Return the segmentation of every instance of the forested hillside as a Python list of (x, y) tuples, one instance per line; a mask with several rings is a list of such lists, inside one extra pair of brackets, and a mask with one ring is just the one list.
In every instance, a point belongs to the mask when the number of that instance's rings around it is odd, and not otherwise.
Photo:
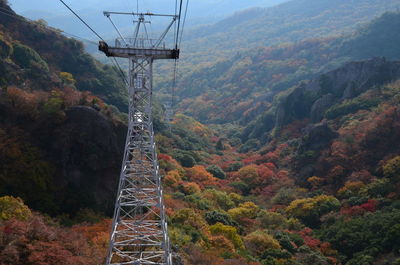
[[(213, 67), (197, 70), (182, 80), (184, 85), (178, 93), (183, 100), (171, 124), (163, 122), (163, 109), (156, 99), (154, 106), (154, 122), (160, 170), (162, 174), (169, 231), (176, 265), (400, 265), (400, 94), (399, 13), (386, 13), (356, 31), (337, 37), (310, 39), (291, 44), (282, 44), (240, 53), (228, 60), (210, 63)], [(4, 265), (50, 264), (95, 265), (104, 263), (126, 129), (126, 116), (117, 110), (126, 107), (125, 91), (117, 73), (112, 67), (103, 65), (84, 53), (80, 42), (64, 37), (56, 30), (18, 18), (0, 16), (0, 261)], [(320, 7), (313, 1), (297, 0), (292, 3), (315, 3), (316, 10)], [(0, 7), (11, 12), (5, 1), (1, 0)], [(349, 9), (354, 18), (360, 18), (356, 10)], [(321, 33), (327, 24), (321, 23)], [(327, 5), (332, 2), (319, 1)]]
[[(24, 77), (28, 79), (35, 76), (55, 82), (60, 81), (53, 77), (51, 71), (58, 72), (66, 72), (73, 75), (74, 83), (78, 90), (84, 90), (92, 92), (101, 97), (101, 98), (123, 110), (125, 110), (127, 106), (126, 92), (122, 89), (124, 85), (117, 72), (107, 65), (101, 65), (85, 52), (82, 43), (73, 39), (65, 38), (56, 30), (50, 30), (39, 21), (35, 24), (23, 22), (23, 17), (19, 17), (22, 21), (10, 16), (2, 15), (0, 19), (3, 43), (14, 42), (12, 48), (6, 48), (10, 54), (4, 54), (4, 59), (10, 55), (15, 63), (22, 68), (26, 68), (31, 69), (30, 73), (25, 73)], [(15, 74), (15, 71), (7, 71), (4, 68), (2, 78), (3, 84), (20, 84), (17, 79), (7, 75)], [(1, 1), (1, 8), (6, 12), (10, 14), (15, 15), (13, 11)], [(40, 86), (35, 82), (30, 82), (35, 86)]]
[[(180, 67), (179, 72), (183, 79), (188, 77), (196, 80), (196, 86), (193, 90), (203, 91), (203, 86), (214, 76), (205, 77), (202, 72), (206, 74), (209, 68), (216, 68), (217, 73), (223, 71), (224, 63), (229, 65), (229, 61), (235, 61), (235, 58), (250, 55), (256, 55), (260, 47), (266, 47), (287, 46), (291, 44), (301, 42), (305, 40), (336, 37), (350, 34), (384, 13), (390, 11), (397, 11), (400, 7), (400, 3), (395, 0), (361, 0), (357, 1), (337, 0), (292, 0), (269, 8), (254, 8), (241, 11), (216, 23), (185, 31), (182, 46)], [(163, 94), (167, 94), (167, 89), (170, 85), (167, 75), (156, 78), (157, 88), (162, 90)], [(171, 71), (169, 66), (165, 64), (159, 68), (164, 72)], [(177, 86), (184, 89), (189, 85), (184, 82)], [(213, 90), (219, 87), (215, 86)]]
[(342, 37), (333, 37), (307, 40), (292, 44), (283, 44), (275, 46), (259, 48), (251, 51), (241, 53), (229, 59), (220, 61), (209, 67), (201, 68), (183, 77), (181, 81), (180, 88), (177, 92), (182, 101), (180, 109), (184, 112), (193, 116), (203, 122), (212, 123), (239, 122), (244, 125), (260, 114), (271, 108), (274, 96), (280, 91), (285, 90), (295, 85), (300, 81), (308, 79), (319, 74), (333, 69), (353, 60), (361, 60), (381, 56), (393, 59), (400, 59), (400, 52), (397, 48), (400, 44), (400, 35), (398, 29), (400, 25), (400, 13), (386, 13), (353, 33), (347, 34)]
[[(116, 69), (98, 62), (85, 52), (81, 42), (63, 36), (57, 30), (49, 28), (39, 23), (31, 23), (20, 17), (0, 16), (0, 141), (0, 195), (8, 194), (21, 197), (33, 209), (54, 215), (67, 214), (72, 218), (81, 210), (88, 208), (95, 210), (102, 214), (111, 214), (114, 204), (115, 190), (121, 162), (126, 132), (126, 115), (118, 110), (114, 105), (127, 112), (126, 88)], [(193, 150), (213, 151), (208, 139), (187, 125), (196, 121), (182, 115), (179, 121), (167, 128), (163, 121), (162, 107), (155, 101), (154, 126), (156, 131), (162, 133), (159, 137), (161, 150), (171, 153), (179, 160), (183, 160), (189, 156), (189, 163), (201, 162), (203, 155), (193, 154)], [(14, 16), (18, 16), (1, 0), (0, 7)], [(210, 138), (212, 133), (208, 128), (204, 130)]]
[[(0, 193), (20, 196), (32, 208), (53, 215), (64, 213), (75, 213), (82, 207), (96, 208), (101, 211), (111, 211), (113, 195), (99, 197), (95, 194), (112, 192), (116, 183), (111, 174), (120, 169), (120, 150), (124, 143), (125, 128), (118, 110), (110, 104), (114, 103), (122, 108), (126, 106), (123, 85), (114, 69), (108, 66), (102, 65), (85, 53), (81, 42), (63, 37), (59, 32), (47, 28), (39, 23), (35, 24), (25, 21), (22, 17), (0, 16), (0, 40), (1, 50), (0, 71), (1, 75), (0, 110), (1, 159), (0, 166)], [(2, 0), (0, 8), (12, 12)], [(103, 160), (108, 161), (100, 166), (96, 164)], [(90, 191), (94, 184), (96, 189)]]
[(305, 39), (339, 35), (352, 32), (359, 26), (370, 21), (383, 13), (400, 7), (400, 3), (395, 0), (360, 0), (356, 1), (338, 0), (292, 0), (270, 8), (256, 8), (239, 12), (230, 17), (211, 25), (205, 26), (185, 33), (185, 40), (183, 44), (185, 48), (183, 55), (186, 62), (194, 62), (194, 66), (200, 62), (204, 64), (218, 60), (223, 56), (234, 55), (239, 52), (260, 47), (301, 41)]

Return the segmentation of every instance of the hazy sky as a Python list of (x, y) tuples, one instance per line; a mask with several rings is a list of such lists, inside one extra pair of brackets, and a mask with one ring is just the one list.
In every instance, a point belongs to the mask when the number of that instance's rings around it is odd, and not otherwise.
[[(137, 3), (142, 10), (143, 11), (147, 11), (147, 9), (158, 9), (158, 11), (174, 11), (175, 0), (114, 0), (110, 1), (104, 0), (63, 0), (72, 7), (78, 9), (103, 9), (111, 7), (127, 10), (136, 10)], [(286, 0), (283, 0), (213, 0), (190, 0), (191, 13), (196, 16), (203, 16), (207, 14), (213, 13), (216, 15), (230, 13), (246, 8), (257, 6), (269, 6)], [(32, 10), (40, 10), (45, 12), (58, 13), (66, 12), (65, 11), (61, 3), (57, 0), (9, 0), (9, 1), (14, 9), (19, 12), (24, 12)]]
[[(92, 26), (102, 34), (106, 36), (110, 36), (115, 33), (107, 19), (103, 16), (102, 11), (136, 11), (137, 4), (139, 4), (139, 12), (145, 12), (150, 11), (154, 13), (164, 13), (173, 14), (175, 10), (175, 0), (74, 0), (63, 0), (73, 9), (77, 12)], [(59, 0), (8, 0), (12, 8), (18, 13), (32, 19), (44, 18), (52, 26), (82, 37), (93, 38), (92, 34), (67, 10)], [(240, 10), (257, 6), (262, 7), (271, 6), (289, 0), (252, 0), (248, 1), (244, 0), (190, 0), (187, 22), (187, 27), (213, 23)], [(132, 22), (123, 20), (117, 22), (122, 29), (132, 27)], [(157, 27), (157, 22), (152, 26)]]

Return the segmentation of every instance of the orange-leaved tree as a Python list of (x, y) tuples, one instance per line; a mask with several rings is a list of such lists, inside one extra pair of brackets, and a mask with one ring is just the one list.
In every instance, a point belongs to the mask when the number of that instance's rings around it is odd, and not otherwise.
[(198, 165), (191, 168), (186, 169), (186, 175), (189, 181), (197, 183), (200, 187), (202, 189), (203, 189), (207, 186), (211, 186), (216, 185), (217, 181), (218, 180), (202, 166)]

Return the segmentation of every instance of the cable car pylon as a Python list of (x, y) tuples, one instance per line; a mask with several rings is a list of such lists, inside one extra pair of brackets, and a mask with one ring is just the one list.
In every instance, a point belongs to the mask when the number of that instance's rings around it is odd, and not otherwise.
[[(145, 265), (172, 265), (172, 256), (168, 234), (164, 202), (154, 137), (152, 115), (153, 61), (164, 59), (179, 59), (179, 50), (176, 40), (172, 48), (166, 48), (164, 40), (173, 25), (179, 21), (179, 15), (173, 15), (145, 13), (104, 12), (117, 31), (119, 36), (112, 47), (104, 41), (100, 41), (98, 49), (110, 57), (124, 58), (129, 60), (128, 84), (129, 96), (129, 123), (118, 190), (107, 258), (106, 265), (122, 264)], [(110, 17), (115, 15), (128, 15), (137, 17), (135, 30), (132, 38), (124, 38)], [(147, 34), (146, 23), (154, 16), (169, 18), (169, 23), (158, 39), (151, 40)]]

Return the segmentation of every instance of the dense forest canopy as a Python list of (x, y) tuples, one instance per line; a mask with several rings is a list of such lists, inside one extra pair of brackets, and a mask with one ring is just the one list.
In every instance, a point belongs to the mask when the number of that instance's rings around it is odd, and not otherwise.
[(286, 44), (260, 48), (248, 52), (244, 52), (226, 60), (222, 60), (209, 67), (194, 69), (192, 73), (183, 76), (177, 94), (182, 99), (179, 107), (183, 112), (192, 116), (205, 123), (215, 123), (238, 122), (245, 125), (261, 114), (273, 110), (274, 98), (279, 92), (284, 91), (302, 81), (336, 68), (347, 62), (377, 57), (385, 57), (395, 60), (400, 58), (398, 46), (400, 42), (400, 37), (397, 30), (400, 22), (400, 13), (386, 13), (352, 33), (339, 37), (330, 37), (306, 40), (293, 44)]

